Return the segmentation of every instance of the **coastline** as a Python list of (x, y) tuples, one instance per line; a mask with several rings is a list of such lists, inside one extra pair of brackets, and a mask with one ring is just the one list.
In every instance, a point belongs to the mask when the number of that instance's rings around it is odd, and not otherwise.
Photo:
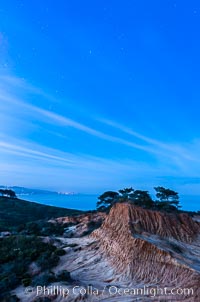
[[(60, 207), (67, 208), (82, 210), (95, 210), (96, 208), (96, 204), (99, 195), (95, 194), (76, 194), (72, 195), (56, 194), (32, 194), (28, 195), (18, 195), (19, 198), (25, 199), (28, 201), (36, 202), (42, 204)], [(200, 196), (196, 195), (181, 195), (180, 198), (180, 202), (182, 207), (181, 210), (188, 211), (200, 211)]]

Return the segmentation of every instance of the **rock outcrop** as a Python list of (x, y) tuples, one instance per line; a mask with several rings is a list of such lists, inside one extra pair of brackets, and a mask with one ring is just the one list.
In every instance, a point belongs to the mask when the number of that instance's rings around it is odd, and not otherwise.
[(66, 226), (65, 228), (65, 232), (64, 236), (67, 237), (79, 237), (84, 236), (91, 233), (94, 229), (99, 228), (104, 220), (105, 220), (106, 214), (102, 212), (90, 212), (92, 213), (88, 213), (75, 216), (60, 217), (53, 220), (49, 220), (49, 222), (54, 223), (62, 224)]
[[(173, 215), (154, 211), (147, 210), (128, 204), (115, 204), (101, 227), (92, 233), (92, 237), (99, 240), (100, 249), (114, 267), (119, 281), (141, 284), (155, 284), (170, 287), (193, 288), (195, 293), (194, 301), (200, 300), (200, 293), (199, 289), (200, 283), (200, 263), (196, 264), (193, 255), (200, 256), (200, 243), (198, 237), (200, 229), (200, 224), (186, 214)], [(197, 245), (198, 253), (194, 246)]]
[(188, 214), (180, 213), (182, 214), (170, 214), (162, 212), (143, 209), (143, 208), (126, 203), (118, 203), (113, 206), (101, 229), (99, 231), (105, 230), (107, 232), (111, 231), (113, 235), (116, 233), (119, 235), (119, 230), (122, 235), (125, 235), (125, 233), (137, 234), (142, 232), (146, 232), (153, 235), (158, 235), (164, 238), (170, 238), (178, 240), (185, 242), (192, 242), (200, 231), (200, 224), (192, 219)]

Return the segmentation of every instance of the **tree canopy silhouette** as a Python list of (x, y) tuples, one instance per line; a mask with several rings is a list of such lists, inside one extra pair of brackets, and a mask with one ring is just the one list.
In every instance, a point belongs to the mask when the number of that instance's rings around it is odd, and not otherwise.
[(135, 190), (131, 187), (118, 190), (118, 192), (112, 191), (107, 191), (98, 197), (97, 208), (98, 210), (102, 211), (110, 209), (115, 203), (120, 202), (118, 203), (128, 202), (141, 207), (149, 209), (169, 211), (177, 211), (180, 206), (179, 203), (179, 198), (178, 193), (170, 189), (165, 188), (160, 186), (154, 188), (156, 193), (157, 200), (154, 201), (151, 197), (148, 191), (142, 190)]
[(173, 210), (180, 208), (179, 201), (179, 197), (178, 193), (170, 189), (159, 186), (158, 187), (154, 187), (154, 188), (157, 193), (156, 192), (156, 197), (159, 199), (155, 201), (156, 208), (157, 207), (160, 209)]
[(105, 210), (110, 207), (116, 202), (117, 202), (119, 195), (117, 192), (111, 191), (107, 191), (105, 192), (97, 198), (100, 200), (97, 203), (97, 209), (100, 210)]
[(17, 198), (17, 197), (14, 191), (10, 189), (0, 189), (0, 194), (4, 197)]

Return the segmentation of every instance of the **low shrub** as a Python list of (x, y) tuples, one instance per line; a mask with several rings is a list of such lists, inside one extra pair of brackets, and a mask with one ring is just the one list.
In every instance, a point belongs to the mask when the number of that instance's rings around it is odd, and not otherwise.
[(55, 254), (58, 256), (62, 256), (66, 254), (66, 251), (63, 249), (59, 249), (59, 248), (55, 250)]
[(64, 281), (71, 282), (72, 280), (71, 276), (69, 271), (65, 270), (63, 270), (59, 272), (58, 273), (56, 276), (56, 278), (58, 282), (60, 281)]
[(32, 279), (30, 278), (24, 278), (23, 280), (22, 278), (22, 283), (24, 287), (30, 286), (32, 282)]
[[(34, 260), (42, 271), (49, 270), (53, 267), (57, 265), (59, 260), (59, 256), (54, 252), (58, 249), (52, 244), (43, 242), (42, 239), (34, 236), (18, 235), (4, 238), (0, 238), (0, 264), (1, 268), (0, 275), (0, 291), (4, 293), (14, 288), (21, 283), (25, 286), (29, 286), (31, 283), (30, 275), (27, 273), (30, 265)], [(64, 252), (58, 252), (59, 254)]]
[(57, 280), (57, 278), (56, 278), (54, 273), (50, 272), (45, 272), (37, 276), (33, 279), (32, 284), (34, 286), (38, 286), (38, 285), (42, 286), (46, 286), (50, 283), (56, 282)]

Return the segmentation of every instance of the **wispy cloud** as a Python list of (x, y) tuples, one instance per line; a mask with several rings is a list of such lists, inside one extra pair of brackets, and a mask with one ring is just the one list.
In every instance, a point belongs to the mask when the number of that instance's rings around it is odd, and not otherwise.
[[(200, 150), (199, 140), (185, 144), (178, 142), (167, 143), (143, 134), (139, 133), (128, 127), (112, 120), (103, 118), (95, 119), (91, 113), (83, 117), (87, 119), (87, 123), (83, 123), (78, 120), (45, 108), (45, 104), (43, 101), (43, 106), (35, 105), (33, 97), (31, 104), (29, 98), (29, 94), (39, 97), (45, 98), (47, 107), (49, 103), (55, 98), (44, 93), (41, 89), (30, 85), (23, 79), (8, 75), (4, 76), (0, 76), (0, 105), (2, 121), (4, 122), (4, 127), (0, 126), (2, 133), (0, 133), (0, 162), (2, 169), (0, 176), (4, 172), (10, 173), (11, 163), (13, 164), (13, 171), (20, 175), (27, 173), (31, 168), (31, 172), (35, 170), (34, 175), (38, 175), (40, 169), (44, 175), (49, 173), (50, 169), (59, 175), (59, 182), (62, 177), (68, 177), (71, 172), (71, 181), (77, 179), (83, 184), (86, 180), (93, 182), (106, 181), (108, 185), (114, 182), (117, 184), (121, 182), (125, 184), (138, 181), (145, 182), (147, 178), (156, 179), (157, 176), (170, 175), (175, 178), (181, 176), (197, 177), (200, 166), (199, 154)], [(85, 141), (89, 144), (92, 137), (98, 138), (99, 145), (105, 148), (114, 147), (118, 152), (119, 156), (113, 160), (105, 156), (101, 157), (96, 156), (95, 150), (91, 150), (91, 154), (85, 154), (79, 150), (74, 150), (74, 152), (64, 152), (63, 149), (50, 148), (47, 141), (43, 143), (36, 140), (35, 142), (20, 134), (21, 139), (15, 138), (12, 132), (8, 134), (6, 130), (13, 120), (13, 129), (17, 127), (17, 123), (22, 123), (20, 130), (23, 130), (23, 124), (31, 131), (34, 131), (33, 125), (37, 126), (42, 125), (45, 133), (51, 133), (55, 140), (55, 136), (60, 136), (60, 140), (65, 140), (68, 135), (67, 129), (75, 129), (85, 135)], [(132, 149), (137, 151), (142, 154), (138, 162), (132, 154)], [(120, 156), (120, 151), (122, 146), (127, 146), (127, 155)], [(147, 155), (154, 159), (152, 160), (146, 160)], [(23, 90), (25, 93), (21, 95), (18, 91)], [(79, 139), (78, 135), (73, 139)], [(23, 166), (23, 171), (19, 168)], [(27, 123), (31, 124), (30, 128)], [(113, 136), (113, 128), (115, 132)], [(62, 135), (62, 130), (65, 135)]]
[[(43, 187), (48, 185), (49, 180), (53, 172), (55, 179), (55, 183), (59, 182), (59, 186), (63, 186), (65, 178), (67, 181), (67, 186), (72, 188), (76, 185), (80, 187), (85, 183), (86, 191), (90, 185), (97, 188), (103, 185), (116, 189), (120, 182), (126, 184), (127, 180), (131, 182), (135, 181), (135, 176), (137, 173), (137, 178), (148, 174), (152, 176), (157, 174), (156, 169), (151, 164), (145, 163), (141, 164), (136, 161), (123, 159), (119, 160), (118, 161), (84, 154), (77, 154), (64, 152), (33, 143), (28, 143), (22, 140), (15, 140), (13, 144), (9, 143), (6, 140), (0, 139), (0, 153), (1, 163), (0, 180), (2, 183), (2, 179), (7, 180), (10, 176), (10, 172), (13, 176), (9, 179), (15, 179), (15, 184), (17, 179), (27, 174), (28, 179), (33, 179), (36, 177), (40, 179), (40, 183)], [(41, 175), (46, 175), (46, 178), (41, 178)], [(7, 177), (7, 172), (9, 176)]]
[[(6, 85), (6, 90), (0, 89), (0, 99), (2, 103), (10, 104), (10, 106), (15, 106), (22, 109), (21, 111), (25, 110), (32, 115), (38, 120), (44, 121), (47, 123), (62, 127), (70, 127), (90, 135), (106, 141), (123, 145), (152, 154), (160, 160), (162, 157), (169, 158), (179, 167), (183, 166), (181, 158), (190, 161), (199, 162), (199, 159), (193, 153), (189, 152), (187, 146), (185, 147), (179, 144), (166, 144), (166, 143), (144, 135), (133, 130), (112, 120), (100, 118), (96, 120), (102, 123), (118, 130), (121, 132), (118, 136), (114, 136), (79, 122), (75, 120), (46, 109), (33, 105), (23, 100), (15, 95), (12, 90), (13, 86), (23, 89), (32, 93), (36, 93), (45, 96), (42, 90), (29, 84), (23, 79), (7, 75), (1, 75), (0, 78)], [(130, 135), (130, 139), (124, 139), (122, 136), (123, 133)], [(135, 138), (141, 140), (142, 144), (135, 143), (132, 139)], [(52, 96), (46, 95), (47, 98), (54, 99)], [(90, 120), (89, 116), (87, 120)]]
[(65, 158), (53, 155), (48, 153), (49, 152), (44, 152), (38, 151), (32, 148), (32, 149), (20, 146), (22, 145), (22, 144), (21, 140), (18, 145), (12, 144), (2, 141), (0, 141), (0, 143), (1, 153), (4, 149), (7, 152), (12, 153), (16, 155), (30, 157), (28, 158), (33, 158), (43, 160), (45, 159), (52, 160), (60, 161), (61, 162), (69, 165), (72, 164), (72, 161)]
[[(141, 145), (124, 139), (120, 137), (113, 136), (85, 125), (67, 117), (39, 107), (28, 103), (20, 99), (14, 95), (10, 93), (0, 90), (0, 100), (3, 102), (10, 103), (10, 105), (14, 105), (22, 108), (28, 110), (28, 112), (35, 113), (37, 118), (46, 118), (46, 123), (55, 123), (53, 124), (69, 127), (71, 127), (88, 134), (104, 140), (120, 144), (155, 154), (158, 154), (157, 150), (153, 149), (148, 146)], [(26, 82), (10, 77), (6, 77), (6, 81), (12, 83), (16, 85), (22, 86), (26, 89)], [(27, 85), (27, 89), (29, 89), (29, 85)], [(41, 90), (38, 90), (38, 94), (39, 92)]]
[(141, 134), (137, 132), (132, 130), (132, 129), (111, 120), (100, 118), (99, 117), (98, 121), (119, 130), (124, 133), (128, 134), (133, 137), (137, 138), (146, 143), (153, 148), (157, 148), (157, 154), (162, 154), (167, 157), (169, 157), (173, 160), (177, 161), (177, 163), (181, 161), (179, 160), (182, 158), (186, 160), (191, 161), (200, 162), (200, 159), (194, 154), (194, 150), (196, 150), (196, 148), (194, 148), (194, 142), (188, 142), (187, 146), (186, 144), (180, 142), (168, 144), (162, 141), (154, 139), (150, 137)]

